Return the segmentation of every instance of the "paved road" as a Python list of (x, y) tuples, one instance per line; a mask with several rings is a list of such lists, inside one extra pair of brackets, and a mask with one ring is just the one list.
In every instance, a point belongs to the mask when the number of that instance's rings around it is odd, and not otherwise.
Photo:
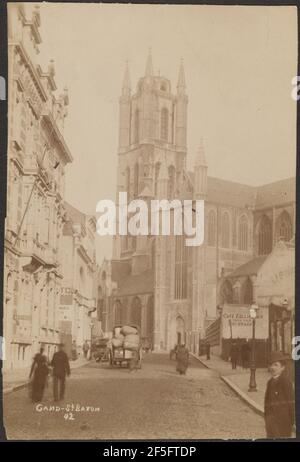
[(54, 412), (50, 410), (54, 404), (52, 400), (51, 385), (46, 391), (42, 411), (29, 401), (26, 388), (4, 396), (4, 420), (8, 439), (164, 439), (241, 438), (261, 438), (265, 436), (263, 419), (257, 415), (234, 395), (213, 371), (203, 368), (197, 360), (193, 359), (186, 376), (178, 376), (175, 370), (175, 362), (170, 360), (166, 354), (151, 353), (145, 356), (142, 370), (130, 373), (125, 369), (111, 369), (106, 365), (92, 363), (73, 371), (67, 383), (66, 399), (59, 403), (60, 409)]

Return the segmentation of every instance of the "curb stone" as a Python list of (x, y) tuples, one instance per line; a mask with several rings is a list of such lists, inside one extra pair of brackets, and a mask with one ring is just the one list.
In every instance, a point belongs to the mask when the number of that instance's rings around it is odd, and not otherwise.
[[(220, 379), (236, 393), (242, 401), (246, 403), (250, 408), (258, 414), (263, 417), (264, 415), (264, 411), (263, 407), (258, 404), (253, 400), (235, 384), (227, 377), (220, 374)], [(213, 370), (213, 368), (209, 366), (205, 363), (199, 357), (192, 353), (191, 352), (191, 356), (192, 356), (200, 362), (205, 368)]]

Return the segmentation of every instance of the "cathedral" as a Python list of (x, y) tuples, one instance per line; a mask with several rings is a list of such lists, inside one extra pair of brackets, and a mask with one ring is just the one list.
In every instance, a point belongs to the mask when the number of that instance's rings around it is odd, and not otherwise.
[[(155, 350), (169, 350), (178, 342), (186, 342), (191, 350), (196, 351), (199, 340), (205, 337), (205, 328), (217, 317), (217, 308), (225, 288), (219, 285), (224, 278), (246, 263), (269, 254), (279, 238), (289, 242), (293, 237), (295, 230), (295, 178), (287, 179), (256, 187), (229, 181), (209, 176), (203, 143), (199, 146), (193, 171), (187, 170), (187, 116), (188, 100), (183, 62), (180, 66), (176, 90), (172, 90), (170, 80), (160, 75), (154, 75), (151, 52), (148, 57), (144, 76), (139, 79), (135, 92), (132, 92), (128, 67), (125, 72), (120, 100), (118, 167), (117, 176), (117, 201), (120, 192), (127, 192), (128, 200), (139, 199), (149, 202), (154, 199), (205, 201), (205, 232), (204, 243), (197, 247), (186, 247), (185, 236), (145, 236), (115, 235), (112, 260), (103, 262), (99, 276), (98, 299), (98, 313), (105, 331), (111, 330), (113, 326), (127, 323), (140, 326), (142, 338)], [(244, 291), (246, 297), (251, 304), (251, 281), (246, 280)]]

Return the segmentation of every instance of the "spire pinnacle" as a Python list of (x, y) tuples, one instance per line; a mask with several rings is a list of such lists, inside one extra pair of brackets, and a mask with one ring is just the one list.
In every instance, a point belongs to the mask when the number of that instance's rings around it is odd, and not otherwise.
[(150, 47), (149, 50), (146, 66), (145, 75), (147, 77), (152, 77), (153, 75), (153, 70), (152, 55), (152, 51)]
[(183, 59), (181, 59), (181, 63), (180, 65), (178, 79), (177, 90), (179, 94), (184, 94), (185, 92), (186, 87), (185, 80), (185, 75)]
[(206, 167), (207, 165), (205, 154), (205, 152), (203, 138), (202, 139), (201, 137), (200, 142), (196, 155), (195, 163), (195, 167), (204, 166)]
[(164, 160), (161, 162), (159, 171), (158, 180), (160, 181), (164, 180), (168, 180), (169, 179), (167, 165), (166, 156), (165, 156)]
[(129, 95), (131, 90), (130, 75), (129, 70), (128, 59), (126, 62), (126, 66), (123, 81), (122, 90), (122, 94), (125, 95)]

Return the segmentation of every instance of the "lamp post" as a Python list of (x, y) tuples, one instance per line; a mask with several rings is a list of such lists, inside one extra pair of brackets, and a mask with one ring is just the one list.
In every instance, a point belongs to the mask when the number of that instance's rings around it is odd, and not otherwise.
[(249, 392), (255, 392), (257, 391), (256, 378), (256, 374), (255, 353), (255, 327), (258, 308), (258, 306), (254, 303), (253, 303), (250, 308), (250, 316), (252, 320), (252, 343), (251, 354), (250, 373)]
[(93, 332), (94, 324), (91, 320), (90, 322), (89, 326), (90, 324), (91, 334), (90, 343), (89, 358), (90, 360), (92, 357), (92, 348)]

